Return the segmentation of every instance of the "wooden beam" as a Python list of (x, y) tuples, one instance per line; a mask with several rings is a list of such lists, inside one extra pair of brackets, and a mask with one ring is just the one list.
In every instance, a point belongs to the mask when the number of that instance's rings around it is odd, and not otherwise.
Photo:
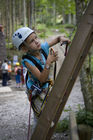
[(53, 133), (57, 123), (65, 105), (70, 93), (70, 92), (77, 77), (81, 67), (88, 52), (92, 44), (93, 40), (93, 25), (91, 19), (89, 22), (88, 20), (90, 15), (91, 15), (93, 19), (93, 0), (92, 0), (89, 5), (84, 15), (83, 16), (79, 26), (78, 27), (77, 32), (72, 42), (71, 46), (65, 59), (60, 70), (53, 87), (49, 97), (47, 101), (46, 105), (39, 119), (38, 123), (32, 136), (31, 140), (35, 140), (39, 138), (39, 140), (49, 140), (51, 137)]
[(70, 132), (71, 140), (79, 140), (78, 130), (76, 121), (75, 114), (72, 112), (71, 111), (69, 116), (70, 124)]
[(91, 45), (93, 41), (93, 35), (90, 39), (88, 44), (86, 44), (86, 49), (84, 51), (83, 56), (81, 56), (80, 60), (76, 68), (76, 70), (75, 70), (69, 83), (66, 91), (63, 97), (58, 109), (56, 114), (53, 120), (53, 121), (55, 125), (51, 128), (49, 130), (47, 137), (48, 140), (52, 135), (55, 128), (56, 124), (57, 123), (60, 116), (60, 112), (62, 112), (66, 103), (66, 102), (68, 98), (73, 85), (76, 79), (76, 74), (77, 76), (79, 72), (85, 58), (88, 52), (90, 47), (88, 46), (92, 46)]

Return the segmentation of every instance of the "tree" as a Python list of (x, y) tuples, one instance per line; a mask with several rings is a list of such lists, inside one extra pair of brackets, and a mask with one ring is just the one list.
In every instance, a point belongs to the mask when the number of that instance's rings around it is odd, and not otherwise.
[(15, 0), (12, 0), (12, 33), (13, 35), (15, 28), (14, 30), (15, 20)]
[(27, 1), (23, 0), (23, 25), (26, 26), (26, 2)]
[[(80, 73), (81, 88), (83, 94), (85, 106), (86, 107), (86, 111), (88, 111), (92, 113), (93, 113), (93, 84), (91, 76), (93, 73), (91, 75), (91, 59), (90, 52), (92, 56), (93, 55), (93, 51), (91, 51), (93, 49), (91, 49), (83, 65)], [(77, 25), (78, 25), (82, 14), (87, 6), (88, 1), (87, 0), (87, 4), (85, 0), (82, 0), (82, 3), (81, 0), (75, 0), (76, 4), (76, 9), (77, 21)]]

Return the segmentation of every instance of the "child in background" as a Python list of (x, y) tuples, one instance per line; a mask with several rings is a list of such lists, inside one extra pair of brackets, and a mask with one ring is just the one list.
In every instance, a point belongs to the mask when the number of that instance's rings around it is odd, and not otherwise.
[(19, 88), (21, 87), (21, 68), (19, 62), (17, 62), (14, 70), (15, 74), (16, 83), (16, 87)]

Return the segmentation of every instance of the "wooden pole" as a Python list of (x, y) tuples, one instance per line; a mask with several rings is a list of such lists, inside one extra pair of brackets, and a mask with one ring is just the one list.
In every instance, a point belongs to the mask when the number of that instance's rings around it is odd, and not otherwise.
[(79, 124), (78, 127), (79, 140), (91, 140), (92, 136), (92, 129), (89, 125)]
[(70, 132), (71, 140), (79, 140), (78, 132), (76, 120), (75, 115), (73, 112), (70, 112), (69, 118), (70, 122)]

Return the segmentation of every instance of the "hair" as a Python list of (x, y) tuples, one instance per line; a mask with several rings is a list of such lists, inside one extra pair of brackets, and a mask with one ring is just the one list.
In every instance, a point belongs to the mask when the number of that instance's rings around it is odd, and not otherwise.
[(4, 62), (7, 62), (7, 59), (5, 59)]
[(19, 46), (19, 50), (21, 50), (21, 48), (25, 45), (23, 43)]

